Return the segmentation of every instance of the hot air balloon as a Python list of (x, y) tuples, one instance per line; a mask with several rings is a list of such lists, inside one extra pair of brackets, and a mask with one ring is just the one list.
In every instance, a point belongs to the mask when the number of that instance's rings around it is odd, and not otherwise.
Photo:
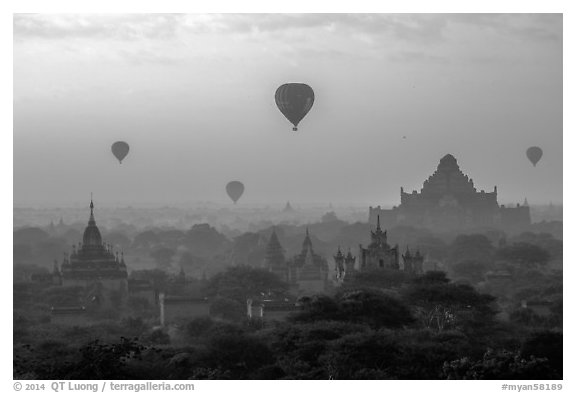
[(297, 127), (300, 121), (304, 118), (311, 108), (314, 102), (314, 92), (310, 86), (302, 83), (288, 83), (282, 85), (276, 90), (275, 99), (277, 105), (279, 109), (284, 115), (294, 126), (292, 131), (297, 131)]
[(121, 164), (123, 162), (122, 161), (127, 155), (129, 151), (129, 146), (126, 142), (120, 141), (113, 143), (111, 147), (112, 152), (117, 159), (118, 159)]
[(244, 191), (244, 184), (238, 181), (230, 181), (226, 186), (226, 190), (228, 195), (233, 201), (236, 205), (236, 203), (242, 195)]
[(538, 163), (541, 158), (543, 154), (543, 152), (541, 148), (536, 146), (534, 146), (527, 149), (526, 154), (528, 158), (535, 167), (537, 163)]

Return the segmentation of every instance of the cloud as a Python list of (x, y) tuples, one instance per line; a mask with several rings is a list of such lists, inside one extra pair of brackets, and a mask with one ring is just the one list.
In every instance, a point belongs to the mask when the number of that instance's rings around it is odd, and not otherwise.
[(169, 66), (182, 64), (185, 60), (184, 58), (174, 55), (167, 54), (167, 53), (150, 49), (139, 49), (135, 50), (121, 50), (118, 52), (119, 56), (123, 58), (131, 64), (136, 65), (152, 64), (155, 65), (164, 65)]
[(14, 35), (16, 39), (31, 38), (57, 39), (90, 37), (124, 39), (132, 40), (142, 38), (155, 39), (172, 38), (180, 32), (197, 33), (225, 33), (250, 34), (289, 33), (297, 29), (311, 30), (321, 29), (335, 33), (352, 31), (369, 34), (377, 34), (389, 33), (400, 39), (429, 39), (438, 38), (445, 23), (444, 18), (434, 15), (355, 14), (14, 14)]
[(390, 60), (399, 62), (418, 63), (445, 65), (450, 63), (450, 59), (448, 57), (431, 54), (423, 52), (411, 51), (407, 51), (403, 50), (391, 54), (387, 56)]
[(174, 37), (184, 15), (174, 14), (113, 14), (109, 15), (99, 14), (15, 14), (13, 19), (14, 29), (14, 36), (16, 40), (29, 38), (54, 39), (77, 38), (109, 38), (127, 40), (131, 40), (144, 38), (149, 39), (164, 39)]
[(482, 30), (486, 30), (503, 36), (508, 35), (514, 37), (528, 40), (561, 41), (562, 37), (562, 14), (454, 14), (449, 17), (450, 22), (461, 26), (474, 27)]
[(442, 15), (430, 14), (420, 14), (416, 15), (402, 14), (231, 14), (224, 17), (226, 23), (221, 25), (225, 31), (240, 33), (274, 33), (281, 32), (290, 33), (295, 29), (322, 30), (336, 34), (345, 33), (366, 34), (372, 36), (390, 36), (403, 40), (420, 40), (429, 41), (441, 38), (443, 29), (447, 23)]
[(34, 38), (54, 39), (92, 37), (120, 39), (124, 40), (173, 38), (179, 34), (202, 34), (209, 33), (246, 35), (253, 36), (273, 34), (277, 37), (288, 39), (295, 30), (308, 31), (311, 35), (320, 32), (335, 34), (356, 34), (368, 36), (375, 40), (382, 38), (390, 38), (411, 42), (428, 42), (441, 41), (449, 27), (486, 29), (506, 34), (535, 39), (560, 39), (562, 32), (562, 14), (557, 14), (14, 14), (14, 35), (15, 39)]

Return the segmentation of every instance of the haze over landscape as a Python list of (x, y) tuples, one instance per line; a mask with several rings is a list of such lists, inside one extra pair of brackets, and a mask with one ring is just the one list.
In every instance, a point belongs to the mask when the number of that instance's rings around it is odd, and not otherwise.
[[(13, 14), (13, 104), (12, 313), (12, 376), (15, 389), (45, 389), (41, 381), (76, 381), (67, 390), (156, 390), (148, 381), (177, 382), (171, 389), (191, 391), (198, 380), (254, 380), (379, 380), (408, 381), (445, 380), (442, 392), (463, 390), (454, 380), (467, 380), (467, 392), (486, 390), (474, 380), (533, 381), (541, 384), (495, 386), (504, 390), (537, 387), (561, 391), (563, 380), (563, 14)], [(258, 384), (247, 387), (255, 393), (270, 387)]]
[[(527, 198), (531, 204), (562, 203), (562, 15), (404, 14), (306, 14), (231, 14), (189, 15), (163, 14), (99, 15), (18, 14), (14, 18), (14, 206), (84, 206), (91, 191), (101, 206), (173, 205), (201, 202), (230, 203), (224, 189), (228, 180), (241, 180), (247, 188), (239, 204), (336, 203), (360, 206), (399, 204), (400, 187), (419, 190), (445, 154), (452, 153), (479, 190), (491, 191), (497, 184), (499, 203), (517, 203)], [(275, 106), (274, 91), (284, 82), (304, 82), (313, 87), (317, 99), (296, 133)], [(110, 145), (119, 139), (130, 143), (130, 153), (121, 165), (111, 156)], [(535, 168), (525, 157), (526, 148), (536, 145), (542, 147), (544, 156)]]

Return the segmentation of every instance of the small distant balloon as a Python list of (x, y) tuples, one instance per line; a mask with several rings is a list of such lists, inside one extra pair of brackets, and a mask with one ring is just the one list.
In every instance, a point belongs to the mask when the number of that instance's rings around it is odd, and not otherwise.
[(236, 203), (242, 195), (244, 191), (244, 184), (238, 181), (230, 181), (226, 186), (226, 191), (228, 195), (233, 201), (236, 205)]
[(534, 167), (539, 162), (543, 154), (543, 152), (541, 148), (536, 146), (534, 146), (527, 149), (526, 154), (528, 158), (533, 165)]
[(112, 144), (111, 149), (114, 156), (118, 159), (121, 164), (123, 162), (122, 161), (127, 155), (129, 151), (129, 146), (126, 142), (122, 141), (119, 141)]
[(275, 96), (276, 105), (283, 114), (294, 126), (292, 131), (297, 131), (299, 122), (303, 119), (310, 110), (314, 102), (315, 95), (311, 87), (306, 84), (300, 83), (289, 83), (281, 85), (276, 91)]

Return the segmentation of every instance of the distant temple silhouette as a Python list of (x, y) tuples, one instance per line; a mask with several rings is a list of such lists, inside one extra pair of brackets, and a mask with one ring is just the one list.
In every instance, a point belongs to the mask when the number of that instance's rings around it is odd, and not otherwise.
[(290, 290), (293, 294), (298, 295), (317, 293), (323, 292), (327, 289), (328, 281), (328, 265), (326, 259), (314, 252), (308, 228), (306, 231), (301, 252), (288, 260), (284, 256), (284, 251), (279, 241), (275, 230), (273, 228), (266, 250), (264, 261), (264, 268), (277, 275), (290, 286)]
[(88, 223), (83, 235), (83, 242), (78, 244), (78, 247), (73, 246), (71, 254), (66, 254), (60, 268), (55, 260), (53, 275), (55, 282), (63, 286), (78, 286), (83, 287), (99, 300), (107, 300), (104, 292), (115, 291), (122, 297), (126, 296), (128, 289), (128, 279), (127, 268), (124, 260), (123, 253), (114, 253), (111, 245), (103, 243), (101, 235), (94, 218), (94, 205), (91, 199), (90, 206), (90, 215)]
[[(377, 223), (376, 230), (371, 232), (371, 242), (366, 248), (359, 244), (359, 261), (356, 265), (356, 257), (352, 257), (350, 249), (345, 257), (339, 247), (337, 253), (333, 258), (336, 266), (336, 277), (339, 283), (351, 278), (355, 271), (368, 271), (376, 269), (400, 270), (410, 275), (418, 275), (423, 273), (423, 266), (424, 258), (418, 250), (413, 255), (407, 247), (405, 254), (401, 255), (397, 244), (393, 247), (387, 243), (387, 232), (381, 229), (379, 217), (377, 217)], [(402, 256), (403, 266), (400, 265), (400, 255)]]
[(404, 225), (445, 230), (485, 227), (508, 229), (521, 228), (530, 224), (530, 211), (527, 204), (510, 208), (498, 205), (496, 185), (493, 192), (477, 191), (472, 180), (462, 173), (454, 156), (447, 154), (441, 159), (436, 171), (425, 181), (420, 192), (405, 193), (401, 187), (401, 204), (390, 209), (383, 209), (379, 206), (369, 208), (369, 222), (375, 226), (378, 216), (386, 227), (392, 227), (396, 225)]

